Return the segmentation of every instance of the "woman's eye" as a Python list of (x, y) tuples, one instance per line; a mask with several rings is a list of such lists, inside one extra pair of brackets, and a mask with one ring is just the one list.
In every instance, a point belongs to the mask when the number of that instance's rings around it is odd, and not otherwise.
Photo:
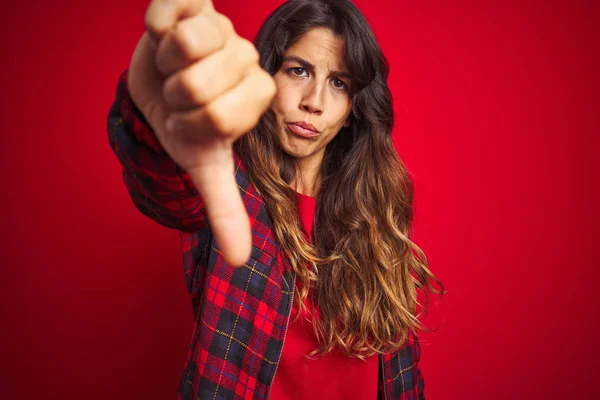
[[(303, 77), (307, 71), (305, 68), (301, 67), (293, 67), (288, 69), (289, 72), (294, 76), (299, 77)], [(333, 79), (332, 81), (335, 89), (346, 91), (348, 90), (347, 86), (344, 82), (339, 79)]]
[(300, 67), (295, 67), (290, 69), (290, 70), (293, 74), (294, 75), (299, 76), (303, 75), (303, 72), (305, 72), (305, 69)]
[(342, 81), (338, 79), (335, 79), (334, 82), (334, 87), (336, 87), (338, 89), (346, 89), (346, 84)]

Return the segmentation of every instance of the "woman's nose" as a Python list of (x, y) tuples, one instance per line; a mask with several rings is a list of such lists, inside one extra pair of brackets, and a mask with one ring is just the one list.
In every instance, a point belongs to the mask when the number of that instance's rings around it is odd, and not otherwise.
[(323, 88), (321, 84), (315, 83), (311, 83), (313, 84), (307, 85), (306, 90), (302, 99), (300, 106), (303, 111), (306, 111), (311, 113), (320, 114), (323, 112), (323, 106), (324, 102), (323, 95)]

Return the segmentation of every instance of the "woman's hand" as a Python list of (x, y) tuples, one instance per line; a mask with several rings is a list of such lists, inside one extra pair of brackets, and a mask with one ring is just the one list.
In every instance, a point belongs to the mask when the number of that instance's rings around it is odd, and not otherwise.
[(129, 90), (133, 101), (146, 118), (164, 149), (179, 166), (188, 172), (204, 201), (211, 228), (227, 263), (236, 266), (243, 265), (250, 257), (251, 243), (250, 224), (234, 176), (233, 144), (235, 140), (252, 129), (269, 106), (276, 92), (275, 82), (269, 74), (260, 67), (258, 53), (251, 42), (237, 35), (229, 19), (215, 11), (211, 0), (152, 0), (145, 17), (146, 31), (139, 41), (132, 57), (128, 79)]

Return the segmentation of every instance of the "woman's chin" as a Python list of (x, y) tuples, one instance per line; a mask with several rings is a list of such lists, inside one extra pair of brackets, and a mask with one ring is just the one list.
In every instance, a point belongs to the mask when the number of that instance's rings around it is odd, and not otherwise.
[(283, 151), (290, 156), (296, 159), (300, 159), (305, 157), (306, 156), (303, 152), (296, 149), (291, 149), (286, 147), (282, 149), (284, 150)]
[(296, 139), (289, 136), (285, 139), (285, 143), (281, 143), (282, 150), (289, 155), (295, 158), (304, 158), (310, 154), (310, 148), (304, 143), (300, 142)]

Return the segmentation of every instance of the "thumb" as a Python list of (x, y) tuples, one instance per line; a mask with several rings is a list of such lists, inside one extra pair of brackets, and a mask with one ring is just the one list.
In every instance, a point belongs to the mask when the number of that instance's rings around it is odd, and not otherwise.
[(214, 6), (212, 0), (206, 0), (202, 3), (204, 3), (204, 8), (203, 6), (202, 12), (215, 12)]
[(144, 19), (145, 21), (146, 30), (152, 38), (153, 42), (158, 43), (165, 33), (170, 29), (175, 26), (178, 21), (185, 18), (189, 18), (201, 13), (208, 14), (215, 14), (216, 12), (213, 5), (212, 0), (189, 0), (185, 1), (167, 0), (152, 0), (146, 11)]
[(250, 222), (236, 182), (233, 169), (234, 165), (233, 152), (230, 143), (221, 141), (211, 144), (211, 148), (202, 150), (204, 161), (201, 165), (187, 171), (203, 199), (205, 205), (209, 223), (220, 250), (226, 262), (230, 265), (236, 267), (242, 266), (248, 261), (251, 251), (251, 237)]

